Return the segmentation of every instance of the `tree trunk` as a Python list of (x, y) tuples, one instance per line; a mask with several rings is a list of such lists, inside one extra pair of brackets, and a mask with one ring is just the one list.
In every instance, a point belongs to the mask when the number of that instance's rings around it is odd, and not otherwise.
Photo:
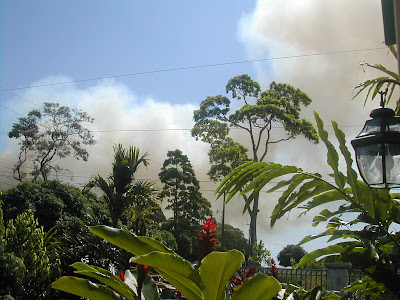
[(259, 210), (258, 211), (259, 194), (257, 194), (254, 199), (253, 205), (253, 209), (251, 211), (250, 216), (250, 220), (249, 239), (249, 257), (251, 257), (253, 253), (253, 248), (255, 244), (257, 241), (257, 217)]

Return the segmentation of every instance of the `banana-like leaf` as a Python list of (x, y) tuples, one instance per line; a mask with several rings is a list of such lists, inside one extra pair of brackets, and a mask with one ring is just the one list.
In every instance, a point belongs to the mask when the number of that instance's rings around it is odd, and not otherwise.
[(324, 143), (327, 149), (327, 162), (334, 172), (334, 176), (335, 182), (337, 186), (340, 190), (343, 190), (346, 180), (345, 182), (345, 177), (342, 172), (339, 171), (339, 157), (337, 152), (335, 148), (332, 143), (328, 140), (328, 134), (326, 130), (324, 130), (323, 126), (323, 122), (321, 118), (319, 117), (318, 113), (314, 111), (314, 115), (317, 123), (318, 131), (319, 136)]
[(213, 252), (207, 255), (202, 261), (199, 270), (203, 285), (203, 300), (224, 300), (226, 287), (228, 281), (237, 270), (241, 267), (241, 263), (245, 257), (240, 251), (235, 250), (231, 250), (227, 252)]
[(274, 277), (261, 273), (256, 273), (253, 277), (245, 279), (243, 284), (232, 296), (232, 300), (250, 300), (248, 299), (257, 300), (268, 300), (273, 299), (282, 288), (280, 284)]
[(328, 246), (324, 248), (315, 250), (303, 256), (299, 263), (296, 266), (296, 268), (303, 266), (311, 261), (315, 260), (324, 256), (340, 256), (340, 254), (344, 253), (346, 250), (354, 248), (355, 245), (359, 245), (359, 243), (357, 242), (342, 242), (332, 245)]
[(122, 295), (128, 299), (132, 300), (137, 299), (135, 292), (119, 278), (108, 271), (104, 269), (97, 267), (93, 267), (81, 262), (70, 265), (77, 270), (75, 273), (93, 278), (99, 281), (104, 284), (108, 287)]
[(136, 236), (130, 232), (125, 230), (118, 229), (102, 225), (97, 226), (90, 226), (89, 230), (96, 235), (121, 248), (131, 253), (136, 256), (143, 255), (154, 251), (158, 251), (166, 253), (172, 253), (172, 251), (166, 247), (161, 243), (152, 238), (141, 236)]
[(203, 300), (203, 296), (201, 291), (202, 283), (199, 272), (191, 266), (190, 262), (175, 254), (155, 251), (148, 254), (139, 256), (133, 259), (132, 262), (150, 266), (152, 267), (172, 285), (180, 291), (184, 296), (190, 300)]
[(87, 279), (78, 278), (73, 276), (65, 276), (56, 280), (51, 286), (52, 288), (72, 294), (89, 299), (94, 300), (110, 300), (123, 299), (123, 297), (110, 289), (102, 285), (96, 284), (92, 282)]

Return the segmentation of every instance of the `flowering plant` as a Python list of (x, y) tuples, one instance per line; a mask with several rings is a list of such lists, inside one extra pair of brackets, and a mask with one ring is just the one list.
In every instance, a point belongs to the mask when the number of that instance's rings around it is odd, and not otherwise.
[(215, 251), (215, 247), (217, 242), (216, 234), (217, 230), (213, 228), (217, 227), (217, 224), (213, 222), (212, 218), (210, 218), (204, 222), (201, 226), (202, 229), (198, 231), (199, 233), (198, 239), (199, 259), (199, 265), (201, 264), (201, 260), (210, 253), (214, 251)]

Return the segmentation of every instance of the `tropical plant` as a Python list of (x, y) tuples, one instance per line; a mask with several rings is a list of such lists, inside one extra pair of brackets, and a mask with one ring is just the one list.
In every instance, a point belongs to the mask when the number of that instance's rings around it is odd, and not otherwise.
[[(193, 267), (190, 263), (167, 248), (162, 244), (149, 237), (136, 236), (127, 231), (104, 226), (92, 226), (90, 231), (118, 247), (122, 248), (134, 255), (133, 263), (150, 266), (189, 300), (224, 300), (226, 296), (226, 284), (235, 271), (241, 266), (241, 262), (244, 258), (243, 254), (236, 250), (232, 250), (224, 253), (220, 252), (212, 252), (203, 259), (198, 270)], [(77, 274), (85, 275), (96, 280), (96, 282), (88, 279), (71, 276), (65, 276), (58, 279), (52, 284), (52, 288), (71, 293), (85, 298), (101, 300), (106, 299), (142, 299), (142, 295), (137, 295), (132, 286), (127, 280), (128, 270), (124, 275), (124, 281), (105, 270), (81, 263), (74, 265)], [(272, 299), (282, 288), (275, 278), (259, 273), (244, 282), (242, 287), (232, 295), (232, 300), (247, 299)], [(146, 295), (143, 287), (143, 295), (144, 299), (159, 299), (156, 294)], [(150, 290), (155, 291), (154, 285)]]
[(60, 275), (60, 262), (57, 250), (52, 245), (52, 232), (46, 234), (33, 215), (32, 211), (28, 211), (21, 214), (14, 220), (9, 220), (4, 237), (0, 244), (1, 278), (1, 289), (2, 293), (9, 294), (18, 299), (44, 299), (47, 294), (47, 286), (56, 278)]
[[(32, 160), (32, 165), (33, 169), (30, 173), (34, 181), (40, 178), (47, 180), (51, 171), (58, 172), (61, 168), (57, 165), (53, 164), (55, 158), (63, 158), (73, 154), (74, 158), (87, 161), (89, 155), (86, 149), (81, 145), (93, 145), (95, 142), (93, 135), (89, 130), (82, 126), (82, 123), (92, 123), (94, 119), (90, 117), (87, 113), (80, 110), (74, 109), (55, 103), (47, 103), (46, 101), (41, 109), (35, 109), (29, 112), (27, 116), (19, 118), (18, 122), (13, 124), (11, 130), (8, 134), (10, 138), (15, 138), (19, 140), (20, 150), (17, 163), (14, 168), (14, 178), (21, 181), (26, 177), (24, 170), (24, 166), (27, 160)], [(30, 157), (31, 152), (33, 156)]]
[(129, 147), (129, 149), (124, 149), (120, 143), (117, 147), (114, 147), (114, 159), (112, 172), (107, 179), (99, 175), (96, 176), (87, 184), (86, 189), (99, 188), (102, 192), (107, 205), (113, 226), (118, 227), (121, 218), (128, 208), (130, 208), (137, 198), (147, 197), (147, 196), (151, 197), (154, 193), (153, 183), (145, 181), (135, 181), (135, 175), (140, 165), (148, 166), (148, 160), (146, 159), (147, 153), (141, 156), (140, 156), (138, 147)]
[[(385, 105), (388, 104), (394, 92), (396, 87), (400, 84), (399, 79), (399, 75), (395, 72), (390, 70), (384, 66), (380, 64), (374, 64), (363, 62), (360, 64), (363, 68), (366, 67), (371, 68), (379, 71), (385, 74), (387, 76), (381, 76), (373, 79), (367, 80), (355, 86), (355, 88), (357, 91), (353, 98), (353, 99), (360, 95), (364, 91), (368, 91), (365, 97), (364, 104), (366, 103), (370, 96), (373, 101), (379, 92), (380, 92), (381, 88), (385, 88), (386, 92), (383, 99)], [(393, 45), (388, 47), (391, 53), (392, 53), (396, 60), (398, 59), (397, 54), (396, 47)], [(400, 113), (400, 104), (399, 99), (396, 104), (396, 114), (399, 115)]]
[(217, 227), (217, 224), (213, 222), (212, 218), (207, 219), (209, 220), (203, 222), (201, 226), (201, 230), (197, 231), (199, 232), (198, 241), (199, 257), (198, 262), (201, 263), (201, 260), (210, 253), (214, 251), (215, 251), (216, 247), (217, 240), (216, 235), (217, 229), (214, 228)]
[[(221, 95), (209, 97), (202, 101), (199, 109), (194, 111), (193, 118), (195, 123), (191, 132), (193, 137), (210, 144), (209, 154), (211, 165), (209, 175), (218, 180), (220, 175), (225, 176), (227, 171), (244, 161), (264, 161), (270, 145), (292, 139), (298, 136), (303, 136), (310, 141), (318, 142), (318, 137), (312, 123), (304, 119), (299, 119), (302, 106), (308, 106), (312, 101), (304, 92), (289, 85), (272, 82), (268, 90), (261, 93), (260, 83), (254, 82), (248, 74), (232, 77), (228, 82), (225, 89), (227, 93), (231, 93), (232, 99), (242, 100), (244, 105), (235, 111), (231, 111), (231, 100)], [(257, 240), (257, 218), (259, 210), (258, 203), (258, 194), (254, 199), (252, 206), (246, 204), (246, 209), (250, 217), (250, 251)], [(250, 155), (246, 154), (248, 149), (228, 136), (230, 128), (236, 128), (245, 133), (251, 142)], [(274, 138), (274, 132), (272, 124), (281, 123), (287, 135), (281, 138)], [(245, 196), (243, 201), (248, 202)]]
[(261, 239), (260, 241), (255, 243), (253, 247), (252, 256), (249, 257), (249, 261), (255, 262), (256, 263), (260, 266), (267, 264), (269, 265), (271, 262), (271, 252), (267, 249), (265, 247), (264, 243)]
[(369, 188), (365, 183), (357, 179), (357, 173), (352, 167), (352, 160), (351, 155), (346, 146), (345, 135), (339, 128), (336, 122), (332, 122), (333, 128), (339, 143), (339, 147), (347, 167), (346, 175), (341, 172), (339, 166), (339, 156), (335, 148), (328, 139), (328, 133), (324, 130), (322, 119), (315, 113), (320, 138), (325, 143), (327, 150), (327, 162), (333, 171), (332, 177), (335, 183), (330, 182), (322, 178), (320, 174), (308, 173), (294, 166), (284, 166), (274, 163), (254, 162), (241, 165), (225, 178), (217, 190), (219, 197), (228, 192), (228, 200), (238, 193), (251, 193), (249, 200), (253, 199), (260, 189), (273, 180), (282, 176), (290, 177), (281, 181), (268, 190), (270, 192), (285, 188), (273, 211), (271, 218), (272, 228), (277, 220), (293, 209), (300, 208), (304, 209), (302, 215), (315, 208), (321, 208), (328, 203), (330, 208), (324, 208), (314, 217), (313, 227), (325, 222), (327, 229), (320, 234), (303, 238), (300, 245), (321, 237), (329, 237), (329, 242), (336, 242), (324, 248), (316, 250), (304, 256), (297, 266), (302, 266), (316, 258), (323, 262), (334, 261), (351, 262), (353, 266), (362, 270), (366, 276), (361, 283), (372, 285), (379, 289), (381, 293), (400, 294), (400, 275), (398, 271), (400, 267), (400, 233), (395, 231), (394, 224), (400, 224), (400, 212), (399, 195), (390, 193), (386, 190)]

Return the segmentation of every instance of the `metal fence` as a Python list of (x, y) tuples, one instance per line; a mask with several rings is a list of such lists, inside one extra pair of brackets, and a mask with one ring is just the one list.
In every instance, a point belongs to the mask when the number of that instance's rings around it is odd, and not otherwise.
[(351, 269), (349, 271), (349, 283), (353, 282), (354, 281), (359, 280), (364, 276), (361, 270)]
[[(277, 278), (279, 282), (284, 283), (293, 283), (303, 287), (304, 288), (309, 289), (313, 287), (318, 285), (323, 286), (327, 283), (328, 273), (328, 269), (304, 269), (278, 268), (278, 274)], [(348, 272), (348, 284), (363, 277), (362, 271), (355, 269), (349, 269)], [(260, 272), (268, 274), (270, 268), (258, 268), (258, 272)]]
[[(318, 285), (322, 286), (326, 283), (327, 279), (327, 269), (295, 269), (277, 268), (278, 273), (277, 278), (279, 282), (284, 283), (293, 283), (301, 286), (308, 289)], [(268, 274), (269, 268), (258, 268), (258, 271), (264, 273)]]

